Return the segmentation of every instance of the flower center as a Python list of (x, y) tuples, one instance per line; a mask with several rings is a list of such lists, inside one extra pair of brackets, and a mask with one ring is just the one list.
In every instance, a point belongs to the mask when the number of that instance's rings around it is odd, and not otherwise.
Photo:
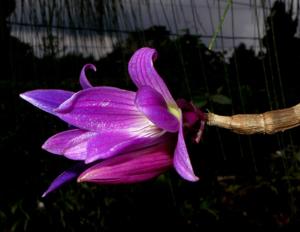
[(181, 116), (181, 110), (176, 106), (178, 105), (168, 104), (167, 107), (168, 107), (168, 111), (179, 120), (180, 120)]

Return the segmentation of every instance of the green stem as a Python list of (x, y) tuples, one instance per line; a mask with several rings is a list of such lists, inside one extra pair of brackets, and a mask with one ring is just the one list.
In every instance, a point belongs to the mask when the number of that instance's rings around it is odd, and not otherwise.
[(221, 20), (215, 32), (214, 33), (212, 38), (208, 46), (208, 49), (211, 50), (212, 50), (216, 40), (217, 36), (221, 30), (227, 14), (230, 7), (231, 7), (233, 0), (227, 0), (226, 6), (222, 16), (221, 19)]

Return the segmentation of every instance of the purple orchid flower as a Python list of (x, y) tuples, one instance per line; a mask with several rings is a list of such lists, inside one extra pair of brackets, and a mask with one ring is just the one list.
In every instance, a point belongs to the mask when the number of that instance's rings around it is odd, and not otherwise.
[[(132, 80), (138, 88), (136, 92), (110, 87), (93, 87), (87, 79), (85, 73), (88, 68), (96, 71), (96, 67), (90, 64), (85, 65), (80, 74), (80, 83), (84, 90), (75, 93), (63, 90), (33, 90), (20, 95), (23, 99), (37, 107), (60, 118), (75, 128), (57, 134), (49, 138), (44, 144), (42, 148), (54, 154), (62, 155), (70, 159), (81, 161), (74, 167), (66, 171), (54, 180), (44, 195), (57, 188), (68, 181), (79, 176), (79, 182), (88, 181), (100, 183), (131, 183), (149, 179), (160, 174), (166, 167), (170, 167), (170, 159), (177, 172), (185, 179), (191, 181), (197, 181), (198, 177), (194, 174), (185, 143), (183, 131), (183, 121), (188, 121), (198, 115), (194, 112), (183, 113), (172, 97), (167, 87), (155, 69), (153, 63), (157, 56), (156, 50), (149, 48), (141, 48), (135, 52), (129, 62), (128, 70)], [(170, 148), (160, 145), (171, 139), (172, 142), (168, 142)], [(194, 118), (192, 123), (196, 122), (198, 118)]]

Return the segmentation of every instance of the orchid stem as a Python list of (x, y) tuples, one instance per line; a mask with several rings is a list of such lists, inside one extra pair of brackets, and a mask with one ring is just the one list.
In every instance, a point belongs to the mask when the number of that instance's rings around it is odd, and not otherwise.
[(222, 16), (218, 26), (214, 33), (210, 42), (208, 46), (208, 49), (211, 50), (213, 49), (213, 47), (215, 44), (216, 39), (218, 35), (221, 30), (225, 20), (225, 18), (232, 4), (233, 0), (227, 0), (226, 6), (225, 8)]
[(231, 130), (236, 133), (241, 134), (255, 134), (259, 133), (264, 134), (272, 134), (285, 131), (285, 130), (300, 126), (300, 102), (298, 104), (292, 107), (288, 108), (270, 111), (260, 114), (239, 114), (231, 116), (223, 116), (212, 113), (207, 113), (207, 125), (211, 126), (215, 126)]

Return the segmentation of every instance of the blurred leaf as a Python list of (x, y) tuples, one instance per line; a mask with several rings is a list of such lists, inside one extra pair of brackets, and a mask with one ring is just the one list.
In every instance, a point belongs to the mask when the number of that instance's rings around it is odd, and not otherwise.
[(212, 102), (224, 105), (228, 105), (232, 104), (232, 103), (231, 99), (224, 95), (220, 94), (214, 94), (216, 95), (212, 95), (210, 98), (210, 99)]
[(227, 192), (234, 193), (240, 189), (241, 187), (241, 185), (237, 184), (231, 184), (233, 185), (229, 185), (226, 189)]
[(1, 224), (4, 223), (7, 218), (6, 214), (2, 211), (0, 211), (0, 220)]
[(296, 160), (299, 162), (300, 162), (300, 151), (296, 153), (295, 152), (295, 156), (294, 154)]
[(11, 213), (14, 214), (15, 214), (19, 206), (19, 202), (17, 202), (13, 205), (12, 205), (11, 209)]
[(217, 94), (221, 94), (222, 90), (223, 90), (223, 86), (221, 86), (216, 90)]
[(208, 208), (205, 208), (204, 210), (211, 215), (217, 220), (219, 220), (219, 218), (218, 211)]
[(202, 200), (200, 204), (200, 208), (203, 209), (209, 209), (211, 207), (212, 203), (210, 200)]
[(193, 104), (197, 107), (201, 108), (205, 106), (207, 103), (208, 102), (206, 97), (204, 96), (197, 96), (193, 97)]

